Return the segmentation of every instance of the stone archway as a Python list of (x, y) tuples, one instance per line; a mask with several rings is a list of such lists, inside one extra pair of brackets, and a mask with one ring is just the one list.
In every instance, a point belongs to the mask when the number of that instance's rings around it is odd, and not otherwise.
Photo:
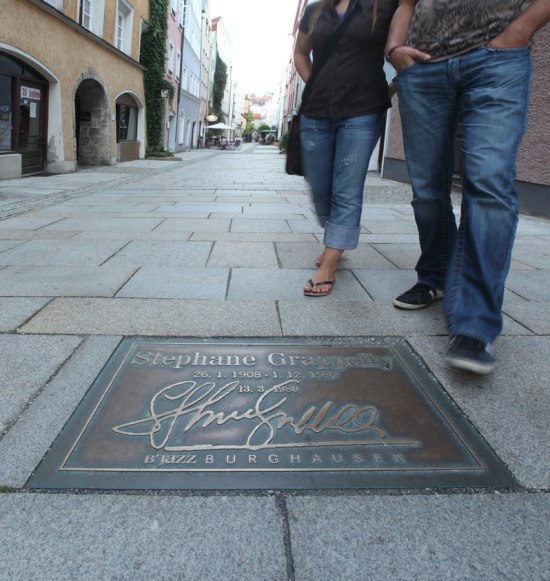
[(111, 165), (111, 118), (106, 93), (102, 86), (96, 81), (92, 79), (86, 79), (81, 82), (75, 94), (75, 133), (77, 148), (77, 159), (78, 165), (89, 166)]

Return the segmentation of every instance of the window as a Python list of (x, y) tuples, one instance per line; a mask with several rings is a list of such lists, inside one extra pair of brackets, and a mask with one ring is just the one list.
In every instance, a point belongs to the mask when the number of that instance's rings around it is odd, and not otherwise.
[(92, 28), (92, 4), (91, 0), (81, 0), (81, 5), (80, 24), (89, 30), (93, 29)]
[(181, 52), (178, 50), (176, 54), (176, 76), (179, 80), (180, 77), (181, 71)]
[(116, 43), (115, 41), (116, 47), (120, 50), (122, 50), (124, 37), (124, 17), (120, 10), (117, 14), (116, 37)]
[(12, 77), (6, 75), (0, 74), (0, 151), (10, 151), (12, 148), (12, 126), (13, 122), (12, 101)]
[(169, 44), (168, 63), (168, 74), (171, 75), (173, 74), (174, 60), (174, 45), (172, 41), (170, 39)]
[(187, 23), (186, 21), (187, 19), (187, 7), (184, 0), (180, 0), (180, 15), (179, 24), (182, 28), (186, 27)]
[(117, 9), (117, 14), (115, 36), (115, 47), (127, 54), (131, 54), (133, 20), (133, 8), (124, 0), (118, 0)]
[(171, 11), (173, 15), (175, 15), (177, 11), (177, 8), (178, 0), (171, 0)]
[(117, 138), (117, 142), (126, 141), (135, 141), (137, 138), (137, 125), (138, 109), (135, 101), (130, 94), (123, 94), (117, 99), (116, 106)]
[(80, 0), (79, 5), (78, 21), (80, 25), (89, 30), (96, 35), (102, 37), (103, 35), (103, 28), (105, 9), (105, 0)]

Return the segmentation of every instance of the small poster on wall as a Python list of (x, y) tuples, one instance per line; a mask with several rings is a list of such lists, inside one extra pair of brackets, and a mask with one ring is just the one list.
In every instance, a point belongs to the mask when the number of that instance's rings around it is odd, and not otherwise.
[(41, 93), (40, 89), (31, 88), (29, 87), (21, 86), (21, 99), (30, 99), (38, 101), (42, 100), (41, 99)]

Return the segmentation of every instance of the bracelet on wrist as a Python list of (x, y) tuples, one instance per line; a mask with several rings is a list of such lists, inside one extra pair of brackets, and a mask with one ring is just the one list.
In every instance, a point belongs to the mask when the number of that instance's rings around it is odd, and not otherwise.
[(385, 54), (386, 61), (387, 59), (388, 61), (390, 57), (394, 50), (398, 49), (396, 48), (400, 48), (405, 45), (399, 45), (399, 44), (391, 47)]

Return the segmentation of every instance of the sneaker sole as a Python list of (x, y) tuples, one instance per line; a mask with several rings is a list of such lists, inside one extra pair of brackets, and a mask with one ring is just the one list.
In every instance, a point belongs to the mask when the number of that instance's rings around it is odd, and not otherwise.
[(452, 367), (473, 372), (473, 373), (485, 375), (491, 372), (495, 368), (495, 363), (482, 363), (463, 358), (451, 356), (446, 356), (445, 360)]
[(443, 298), (442, 296), (440, 297), (436, 297), (428, 303), (424, 304), (413, 304), (401, 302), (396, 299), (393, 301), (393, 305), (398, 308), (408, 310), (416, 310), (425, 308), (432, 304), (436, 300)]

